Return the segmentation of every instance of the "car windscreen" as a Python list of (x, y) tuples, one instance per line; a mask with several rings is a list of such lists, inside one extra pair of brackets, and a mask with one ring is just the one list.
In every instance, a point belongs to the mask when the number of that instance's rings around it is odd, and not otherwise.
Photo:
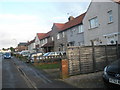
[(6, 53), (3, 55), (10, 56), (10, 53)]

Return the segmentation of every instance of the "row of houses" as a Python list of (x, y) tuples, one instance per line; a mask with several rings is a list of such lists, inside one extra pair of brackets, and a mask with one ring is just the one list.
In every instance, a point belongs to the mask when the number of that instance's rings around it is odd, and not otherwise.
[(109, 2), (95, 2), (95, 0), (92, 0), (86, 12), (82, 14), (77, 17), (70, 16), (68, 19), (68, 22), (62, 23), (53, 23), (53, 25), (50, 31), (46, 33), (37, 33), (34, 39), (28, 42), (27, 43), (27, 48), (31, 53), (33, 52), (37, 52), (41, 51), (43, 52), (62, 51), (66, 51), (66, 48), (69, 46), (87, 46), (91, 45), (91, 41), (93, 41), (95, 45), (101, 45), (116, 44), (117, 41), (120, 45), (120, 7), (120, 0), (109, 0)]

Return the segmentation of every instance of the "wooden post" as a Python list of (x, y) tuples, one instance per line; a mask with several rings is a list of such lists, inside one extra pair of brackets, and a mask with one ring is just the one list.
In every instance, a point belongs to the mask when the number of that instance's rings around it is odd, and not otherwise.
[(96, 72), (96, 66), (95, 55), (95, 51), (94, 42), (95, 41), (91, 40), (92, 48), (92, 53), (93, 65), (93, 71)]
[(105, 45), (105, 49), (106, 61), (106, 65), (108, 65), (108, 56), (107, 49), (107, 45)]
[(116, 43), (116, 51), (117, 59), (119, 59), (119, 50), (117, 49), (119, 49), (117, 40)]

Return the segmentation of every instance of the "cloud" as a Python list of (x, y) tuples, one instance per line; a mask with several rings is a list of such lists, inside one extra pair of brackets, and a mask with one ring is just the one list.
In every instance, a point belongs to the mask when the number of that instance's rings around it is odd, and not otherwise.
[(44, 20), (36, 16), (24, 15), (7, 14), (0, 14), (0, 37), (3, 37), (1, 38), (0, 39), (0, 48), (6, 47), (15, 46), (15, 43), (12, 42), (13, 39), (16, 39), (17, 43), (20, 42), (28, 42), (26, 41), (31, 40), (35, 37), (36, 33), (41, 32), (47, 32), (49, 29), (50, 28), (46, 25), (47, 26), (43, 25), (42, 26), (42, 22), (41, 23), (40, 25), (39, 21), (40, 21), (43, 21)]

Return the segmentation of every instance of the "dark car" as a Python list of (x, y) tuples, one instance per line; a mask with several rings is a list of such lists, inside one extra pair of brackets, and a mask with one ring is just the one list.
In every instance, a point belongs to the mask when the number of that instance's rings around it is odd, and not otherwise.
[(11, 53), (7, 52), (6, 53), (5, 52), (3, 56), (4, 58), (5, 59), (10, 59), (11, 57)]
[(114, 87), (120, 88), (120, 59), (116, 61), (109, 65), (104, 68), (103, 81), (104, 81), (106, 86), (111, 88)]

